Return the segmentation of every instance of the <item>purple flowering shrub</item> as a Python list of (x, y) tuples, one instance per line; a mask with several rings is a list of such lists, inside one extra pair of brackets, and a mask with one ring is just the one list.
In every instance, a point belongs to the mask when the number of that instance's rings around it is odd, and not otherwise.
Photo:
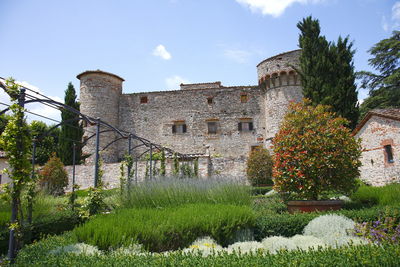
[(355, 235), (362, 237), (368, 240), (372, 243), (379, 244), (384, 242), (388, 242), (396, 244), (400, 244), (400, 222), (398, 218), (386, 217), (386, 218), (375, 221), (356, 224), (355, 229)]

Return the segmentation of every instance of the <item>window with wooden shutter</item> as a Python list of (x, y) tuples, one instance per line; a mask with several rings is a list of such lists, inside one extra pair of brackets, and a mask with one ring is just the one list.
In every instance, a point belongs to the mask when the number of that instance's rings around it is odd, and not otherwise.
[(174, 122), (174, 124), (172, 126), (172, 133), (176, 134), (180, 134), (188, 132), (187, 131), (187, 127), (184, 121), (176, 121), (178, 122)]
[(247, 119), (248, 118), (244, 119), (240, 119), (242, 120), (238, 123), (238, 130), (241, 132), (249, 132), (254, 130), (254, 128), (253, 124), (252, 119)]

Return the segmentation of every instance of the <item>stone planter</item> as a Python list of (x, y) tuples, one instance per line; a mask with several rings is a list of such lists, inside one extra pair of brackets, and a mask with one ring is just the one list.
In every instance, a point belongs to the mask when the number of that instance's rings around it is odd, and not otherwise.
[(342, 206), (344, 202), (341, 200), (316, 200), (318, 201), (310, 200), (300, 200), (298, 201), (288, 201), (287, 205), (289, 213), (294, 214), (292, 213), (299, 212), (307, 212), (322, 211), (337, 210), (341, 209)]

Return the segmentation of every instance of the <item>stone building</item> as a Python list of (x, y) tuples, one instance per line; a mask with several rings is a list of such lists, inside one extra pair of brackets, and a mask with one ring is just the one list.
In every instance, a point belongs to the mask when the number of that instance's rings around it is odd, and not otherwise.
[[(260, 84), (253, 86), (235, 86), (225, 87), (219, 82), (188, 84), (181, 84), (180, 90), (148, 92), (126, 94), (122, 94), (122, 84), (124, 79), (114, 74), (98, 70), (92, 71), (86, 71), (76, 76), (80, 81), (80, 92), (81, 112), (93, 117), (99, 117), (110, 124), (156, 143), (185, 154), (195, 154), (208, 159), (214, 167), (213, 173), (204, 175), (218, 174), (235, 175), (240, 174), (245, 176), (245, 164), (250, 151), (256, 147), (270, 147), (270, 141), (277, 131), (290, 101), (299, 101), (302, 97), (302, 88), (297, 74), (295, 70), (299, 63), (300, 50), (295, 50), (268, 58), (257, 65), (258, 80)], [(127, 145), (125, 139), (108, 147), (102, 154), (105, 163), (117, 163), (126, 151)], [(112, 133), (105, 133), (101, 138), (101, 147), (117, 137)], [(84, 153), (92, 154), (94, 150), (94, 140), (90, 140), (84, 149)], [(94, 126), (86, 126), (84, 138), (88, 137), (95, 131)], [(91, 161), (90, 157), (87, 163)]]
[(4, 172), (4, 170), (9, 168), (9, 165), (7, 161), (6, 153), (4, 151), (0, 151), (0, 184), (2, 184), (10, 182), (10, 179), (7, 173)]
[(394, 182), (400, 182), (400, 157), (400, 109), (376, 109), (367, 113), (367, 114), (354, 131), (355, 137), (361, 138), (362, 151), (362, 155), (361, 159), (362, 165), (360, 169), (361, 173), (361, 179), (367, 183), (376, 186), (380, 186)]

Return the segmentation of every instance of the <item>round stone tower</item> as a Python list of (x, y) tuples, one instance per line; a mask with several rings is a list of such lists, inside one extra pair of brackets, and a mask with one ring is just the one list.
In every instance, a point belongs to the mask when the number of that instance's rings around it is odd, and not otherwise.
[[(86, 71), (76, 76), (80, 81), (80, 111), (84, 114), (94, 118), (99, 118), (103, 121), (108, 123), (113, 126), (118, 127), (119, 125), (119, 102), (122, 91), (122, 82), (125, 80), (114, 74), (98, 70), (93, 71)], [(107, 148), (107, 149), (101, 152), (101, 156), (104, 162), (116, 162), (118, 159), (118, 148), (116, 143)], [(105, 132), (100, 134), (100, 150), (118, 137), (114, 132)], [(83, 149), (83, 154), (91, 154), (93, 155), (86, 160), (87, 163), (93, 163), (94, 159), (95, 143), (95, 136), (89, 140), (87, 144)], [(96, 126), (85, 125), (84, 130), (84, 140), (93, 135), (96, 131)], [(106, 130), (103, 126), (99, 131)]]
[(271, 138), (273, 138), (278, 131), (281, 122), (287, 110), (288, 104), (292, 101), (301, 101), (302, 97), (302, 88), (300, 83), (300, 79), (294, 68), (299, 68), (299, 58), (301, 50), (295, 50), (277, 55), (266, 59), (257, 65), (259, 86), (265, 90), (266, 106), (266, 110), (265, 114), (266, 120), (266, 147), (269, 148)]

